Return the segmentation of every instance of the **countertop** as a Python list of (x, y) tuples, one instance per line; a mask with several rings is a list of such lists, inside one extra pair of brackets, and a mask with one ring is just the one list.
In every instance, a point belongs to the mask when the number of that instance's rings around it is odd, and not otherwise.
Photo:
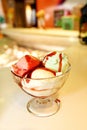
[(60, 89), (59, 94), (59, 98), (61, 101), (61, 105), (60, 109), (55, 115), (48, 117), (37, 117), (29, 113), (26, 108), (26, 104), (29, 99), (31, 99), (31, 96), (28, 95), (23, 92), (14, 82), (12, 78), (12, 76), (10, 72), (10, 68), (1, 68), (0, 71), (0, 130), (87, 130), (87, 46), (76, 43), (75, 46), (72, 46), (66, 49), (65, 51), (69, 57), (71, 64), (72, 68), (68, 79), (64, 86)]

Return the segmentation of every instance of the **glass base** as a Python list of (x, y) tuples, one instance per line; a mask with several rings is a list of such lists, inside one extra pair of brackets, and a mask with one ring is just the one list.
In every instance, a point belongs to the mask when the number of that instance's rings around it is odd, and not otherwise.
[(44, 117), (50, 116), (54, 114), (59, 110), (60, 106), (60, 100), (56, 99), (55, 101), (52, 97), (48, 98), (35, 98), (28, 102), (27, 105), (27, 110), (37, 116)]

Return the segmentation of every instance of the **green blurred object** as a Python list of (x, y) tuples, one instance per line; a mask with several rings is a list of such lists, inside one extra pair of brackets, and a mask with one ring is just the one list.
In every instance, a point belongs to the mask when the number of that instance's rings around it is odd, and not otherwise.
[(63, 16), (62, 19), (62, 28), (66, 30), (78, 30), (79, 28), (79, 18), (75, 16), (71, 16), (73, 15), (69, 16)]
[(1, 15), (0, 17), (0, 23), (4, 23), (5, 21), (5, 20)]

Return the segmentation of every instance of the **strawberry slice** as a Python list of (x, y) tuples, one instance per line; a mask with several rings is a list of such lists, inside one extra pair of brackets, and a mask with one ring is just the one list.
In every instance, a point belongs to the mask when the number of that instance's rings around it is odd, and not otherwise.
[(16, 74), (17, 76), (22, 77), (30, 71), (34, 69), (35, 67), (39, 66), (39, 65), (41, 61), (35, 57), (34, 57), (30, 55), (26, 55), (22, 57), (16, 64), (12, 65), (12, 72)]

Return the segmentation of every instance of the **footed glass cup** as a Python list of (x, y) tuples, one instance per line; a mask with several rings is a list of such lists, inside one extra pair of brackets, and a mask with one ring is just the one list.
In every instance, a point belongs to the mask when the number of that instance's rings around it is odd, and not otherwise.
[(59, 89), (63, 86), (67, 79), (70, 71), (71, 70), (71, 66), (69, 63), (69, 67), (65, 73), (61, 74), (58, 76), (53, 77), (49, 78), (39, 78), (39, 79), (25, 78), (27, 77), (21, 78), (17, 76), (12, 72), (13, 77), (15, 81), (22, 90), (33, 97), (32, 100), (28, 101), (27, 105), (27, 109), (29, 112), (34, 114), (34, 115), (43, 117), (50, 116), (54, 114), (59, 110), (60, 106), (60, 101), (61, 100), (57, 99), (57, 94)]

